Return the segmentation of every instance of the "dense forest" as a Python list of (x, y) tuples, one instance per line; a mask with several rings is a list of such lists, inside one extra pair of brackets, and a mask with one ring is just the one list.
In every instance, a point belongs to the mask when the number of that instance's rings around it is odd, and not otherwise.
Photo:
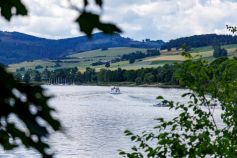
[(91, 68), (86, 68), (86, 71), (82, 72), (79, 71), (78, 68), (56, 69), (58, 70), (50, 71), (44, 68), (44, 71), (40, 72), (37, 69), (33, 70), (28, 70), (23, 73), (18, 72), (15, 74), (15, 78), (22, 81), (27, 82), (41, 82), (49, 84), (73, 84), (96, 83), (103, 83), (126, 82), (131, 82), (137, 84), (137, 85), (144, 84), (162, 83), (172, 85), (177, 85), (178, 83), (174, 78), (174, 74), (176, 70), (175, 65), (164, 65), (163, 67), (151, 68), (143, 68), (136, 70), (124, 70), (120, 68), (116, 70), (102, 69), (98, 72)]
[(227, 35), (221, 35), (211, 34), (208, 34), (204, 35), (197, 35), (188, 37), (180, 38), (173, 40), (171, 40), (163, 45), (161, 47), (162, 50), (166, 49), (170, 50), (173, 48), (179, 49), (185, 44), (192, 48), (195, 48), (200, 47), (214, 45), (212, 44), (216, 41), (218, 41), (220, 45), (235, 44), (237, 44), (237, 36)]

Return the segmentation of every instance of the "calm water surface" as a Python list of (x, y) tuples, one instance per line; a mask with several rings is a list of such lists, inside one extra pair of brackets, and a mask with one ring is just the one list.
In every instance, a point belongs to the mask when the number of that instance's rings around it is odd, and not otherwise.
[[(110, 87), (87, 86), (46, 86), (48, 92), (55, 95), (55, 98), (50, 101), (50, 105), (56, 108), (58, 112), (57, 116), (62, 122), (66, 130), (66, 134), (56, 133), (51, 137), (50, 142), (57, 154), (56, 157), (61, 158), (119, 158), (117, 149), (129, 149), (132, 145), (129, 139), (124, 136), (123, 132), (126, 128), (136, 133), (139, 133), (145, 130), (152, 130), (152, 127), (157, 123), (154, 119), (159, 117), (170, 118), (176, 114), (174, 111), (171, 111), (167, 108), (159, 108), (151, 106), (156, 103), (156, 97), (161, 95), (168, 99), (176, 101), (182, 101), (180, 95), (185, 91), (181, 89), (142, 88), (136, 88), (120, 87), (122, 94), (118, 95), (109, 94), (110, 90)], [(14, 158), (39, 157), (34, 151), (28, 151), (24, 149), (17, 149), (16, 151), (9, 153), (0, 150), (0, 157)]]

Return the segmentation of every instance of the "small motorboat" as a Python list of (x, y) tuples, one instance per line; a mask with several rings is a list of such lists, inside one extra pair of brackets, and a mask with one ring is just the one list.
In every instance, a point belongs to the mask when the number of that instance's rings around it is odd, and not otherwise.
[(110, 93), (111, 94), (121, 94), (121, 92), (119, 88), (120, 87), (112, 87)]
[(169, 107), (161, 102), (157, 102), (159, 103), (152, 105), (155, 107)]

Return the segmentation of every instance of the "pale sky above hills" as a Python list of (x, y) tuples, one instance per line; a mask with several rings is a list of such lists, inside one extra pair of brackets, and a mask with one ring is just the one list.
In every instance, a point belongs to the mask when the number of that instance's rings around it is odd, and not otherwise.
[[(104, 9), (102, 13), (102, 17), (104, 21), (113, 22), (117, 24), (124, 30), (123, 36), (125, 36), (140, 40), (147, 38), (156, 39), (162, 39), (166, 41), (170, 39), (197, 34), (215, 33), (220, 34), (227, 34), (228, 32), (225, 26), (227, 24), (237, 25), (237, 0), (105, 0)], [(53, 38), (55, 39), (60, 38), (72, 37), (80, 35), (77, 25), (73, 23), (77, 15), (77, 13), (67, 8), (67, 0), (23, 0), (29, 6), (30, 16), (28, 17), (19, 17), (15, 18), (8, 24), (4, 19), (0, 18), (0, 30), (9, 31), (17, 31), (42, 37)], [(74, 2), (80, 3), (82, 0), (74, 0)]]

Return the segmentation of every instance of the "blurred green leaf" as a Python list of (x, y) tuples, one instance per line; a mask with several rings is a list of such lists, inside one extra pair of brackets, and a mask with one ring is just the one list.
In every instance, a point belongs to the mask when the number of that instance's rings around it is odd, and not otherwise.
[[(24, 4), (19, 0), (1, 0), (0, 3), (1, 16), (3, 16), (6, 20), (10, 21), (12, 17), (12, 16), (16, 15), (20, 15), (24, 16), (27, 15), (28, 12)], [(15, 10), (13, 13), (13, 9)]]
[(95, 0), (96, 4), (100, 6), (101, 8), (103, 5), (103, 1), (101, 0)]
[(116, 25), (108, 23), (98, 23), (100, 24), (96, 27), (104, 33), (109, 34), (118, 33), (122, 33), (122, 32)]
[(161, 100), (165, 99), (161, 96), (159, 96), (155, 99)]
[(92, 13), (84, 11), (76, 20), (77, 23), (79, 24), (80, 28), (81, 31), (86, 33), (89, 36), (91, 36), (93, 32), (93, 30), (97, 28), (98, 29), (102, 31), (107, 34), (112, 34), (117, 32), (120, 33), (122, 32), (119, 28), (112, 24), (102, 23), (100, 20), (100, 19), (99, 15)]
[[(39, 86), (34, 86), (27, 84), (20, 83), (14, 79), (12, 75), (7, 72), (4, 68), (0, 67), (0, 85), (1, 89), (0, 94), (0, 103), (1, 107), (0, 114), (0, 120), (4, 120), (6, 125), (3, 126), (0, 121), (0, 145), (6, 150), (11, 150), (15, 148), (23, 145), (27, 148), (32, 148), (36, 150), (44, 157), (51, 157), (54, 155), (51, 153), (47, 153), (46, 150), (50, 148), (49, 143), (41, 140), (47, 140), (49, 136), (51, 130), (59, 131), (61, 129), (61, 125), (59, 121), (53, 117), (51, 113), (55, 111), (53, 108), (49, 107), (48, 103), (49, 97), (44, 95), (44, 89)], [(15, 115), (18, 121), (26, 126), (27, 130), (23, 130), (14, 123), (8, 122), (11, 115)], [(37, 119), (43, 120), (47, 124), (40, 124)], [(35, 141), (32, 136), (36, 137), (38, 141)], [(36, 112), (32, 113), (32, 108), (34, 108)], [(20, 140), (20, 144), (15, 140)], [(22, 100), (22, 96), (26, 97)]]
[(88, 0), (84, 0), (84, 7), (87, 7), (89, 3), (88, 4)]

